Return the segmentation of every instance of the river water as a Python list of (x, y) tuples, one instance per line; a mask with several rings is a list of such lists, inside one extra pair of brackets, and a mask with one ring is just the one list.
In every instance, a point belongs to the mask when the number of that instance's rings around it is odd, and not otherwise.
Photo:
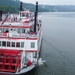
[(65, 12), (67, 13), (63, 12), (44, 12), (46, 13), (41, 13), (42, 17), (42, 23), (43, 35), (43, 39), (41, 53), (41, 57), (47, 62), (44, 65), (40, 66), (38, 66), (31, 71), (23, 75), (75, 75), (75, 12)]

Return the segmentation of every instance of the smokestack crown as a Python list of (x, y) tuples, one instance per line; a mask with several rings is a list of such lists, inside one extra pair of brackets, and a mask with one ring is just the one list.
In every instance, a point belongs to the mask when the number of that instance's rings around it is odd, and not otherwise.
[(21, 3), (20, 1), (20, 11), (24, 10), (22, 9), (23, 5), (22, 1)]

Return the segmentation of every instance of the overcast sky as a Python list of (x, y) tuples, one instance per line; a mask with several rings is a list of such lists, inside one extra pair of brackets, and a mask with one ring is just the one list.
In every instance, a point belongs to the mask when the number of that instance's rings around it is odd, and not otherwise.
[(19, 0), (27, 3), (31, 3), (35, 4), (36, 1), (40, 2), (39, 3), (39, 4), (43, 4), (47, 5), (45, 4), (52, 5), (75, 5), (75, 0), (73, 0)]

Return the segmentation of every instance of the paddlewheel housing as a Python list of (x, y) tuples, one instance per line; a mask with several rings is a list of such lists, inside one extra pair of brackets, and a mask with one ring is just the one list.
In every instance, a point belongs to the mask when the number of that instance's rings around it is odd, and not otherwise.
[(15, 50), (0, 50), (0, 71), (3, 72), (8, 72), (15, 73), (17, 70), (21, 65), (21, 51)]

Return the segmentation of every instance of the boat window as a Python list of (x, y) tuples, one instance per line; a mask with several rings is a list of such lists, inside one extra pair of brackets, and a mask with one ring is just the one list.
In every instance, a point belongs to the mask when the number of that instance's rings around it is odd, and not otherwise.
[(10, 30), (13, 31), (13, 29)]
[(8, 32), (8, 28), (4, 28), (4, 32)]
[(2, 32), (2, 29), (0, 27), (0, 32)]
[(25, 29), (22, 29), (22, 33), (25, 33)]
[(33, 54), (34, 58), (37, 58), (37, 52), (34, 52)]
[(7, 42), (7, 47), (10, 47), (10, 42)]
[(26, 17), (29, 17), (29, 14), (26, 14)]
[(4, 33), (6, 30), (6, 28), (4, 28)]
[(1, 40), (0, 42), (0, 47), (1, 45)]
[(27, 14), (21, 14), (22, 17), (29, 17), (31, 15)]
[(12, 42), (12, 47), (15, 47), (15, 42)]
[(16, 31), (18, 29), (15, 28), (12, 30)]
[(16, 47), (20, 47), (20, 42), (16, 42)]
[(25, 17), (25, 14), (20, 15), (23, 17)]
[(4, 32), (4, 28), (3, 29), (2, 27), (1, 32)]
[(21, 47), (24, 47), (24, 42), (21, 42)]
[(2, 46), (6, 46), (6, 41), (2, 41)]
[(23, 29), (19, 28), (18, 29), (18, 33), (21, 33), (21, 30)]
[(35, 42), (31, 42), (31, 48), (35, 48)]

